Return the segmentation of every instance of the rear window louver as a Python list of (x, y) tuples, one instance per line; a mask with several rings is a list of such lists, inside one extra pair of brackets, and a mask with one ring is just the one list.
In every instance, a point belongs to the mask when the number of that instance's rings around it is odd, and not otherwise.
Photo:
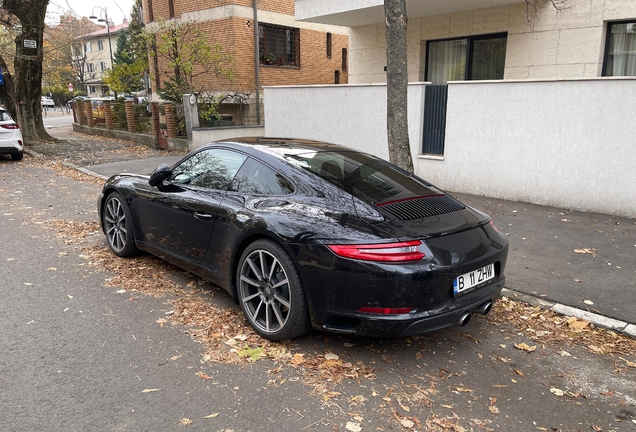
[(453, 212), (461, 210), (466, 207), (454, 199), (445, 195), (436, 195), (434, 196), (423, 197), (377, 205), (401, 220), (411, 220), (429, 217)]

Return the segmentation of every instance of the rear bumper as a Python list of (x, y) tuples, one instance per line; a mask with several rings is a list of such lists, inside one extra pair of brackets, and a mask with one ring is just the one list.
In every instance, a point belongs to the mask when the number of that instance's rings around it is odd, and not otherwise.
[(314, 325), (315, 329), (326, 330), (333, 332), (353, 334), (368, 336), (393, 337), (413, 336), (431, 332), (455, 325), (463, 315), (475, 313), (478, 308), (488, 302), (494, 303), (498, 298), (505, 284), (505, 278), (503, 277), (495, 282), (470, 293), (453, 302), (441, 311), (414, 311), (408, 314), (389, 316), (381, 316), (366, 314), (361, 314), (346, 316), (332, 316), (320, 325)]
[(19, 153), (23, 153), (23, 147), (16, 144), (15, 146), (4, 146), (0, 147), (0, 154), (8, 154)]
[[(504, 274), (508, 252), (508, 241), (491, 227), (487, 226), (464, 232), (426, 240), (427, 257), (417, 262), (392, 264), (360, 261), (336, 257), (327, 247), (316, 245), (299, 247), (298, 259), (313, 327), (336, 332), (376, 336), (409, 336), (434, 331), (455, 324), (462, 315), (474, 313), (482, 304), (496, 301), (505, 284)], [(496, 277), (456, 296), (453, 290), (453, 282), (459, 276), (493, 263)], [(370, 313), (362, 310), (367, 308), (392, 309), (410, 309), (409, 313), (393, 314)]]

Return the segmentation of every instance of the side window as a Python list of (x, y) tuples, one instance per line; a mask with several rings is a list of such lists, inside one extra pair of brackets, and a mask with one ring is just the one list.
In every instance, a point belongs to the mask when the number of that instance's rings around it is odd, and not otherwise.
[(231, 183), (237, 173), (247, 158), (246, 156), (233, 151), (222, 149), (212, 149), (199, 152), (193, 155), (174, 169), (169, 181), (176, 183), (192, 185), (217, 190), (228, 190)]
[(293, 185), (284, 177), (265, 165), (253, 159), (249, 159), (234, 179), (232, 190), (239, 192), (260, 195), (286, 195), (293, 193)]

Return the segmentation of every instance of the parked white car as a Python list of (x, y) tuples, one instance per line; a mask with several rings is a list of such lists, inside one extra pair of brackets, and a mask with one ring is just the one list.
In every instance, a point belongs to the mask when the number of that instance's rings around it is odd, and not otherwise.
[(53, 99), (49, 97), (43, 96), (41, 96), (41, 105), (44, 107), (50, 108), (54, 108), (55, 106)]
[(4, 109), (0, 109), (0, 154), (10, 154), (13, 160), (17, 161), (23, 159), (23, 138), (18, 125)]

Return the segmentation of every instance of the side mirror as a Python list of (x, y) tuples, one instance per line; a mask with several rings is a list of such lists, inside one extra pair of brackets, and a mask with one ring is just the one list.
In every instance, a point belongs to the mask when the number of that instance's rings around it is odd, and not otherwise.
[(172, 174), (172, 170), (167, 164), (162, 164), (154, 170), (149, 179), (148, 182), (151, 186), (158, 186), (162, 184), (164, 180), (168, 178)]

